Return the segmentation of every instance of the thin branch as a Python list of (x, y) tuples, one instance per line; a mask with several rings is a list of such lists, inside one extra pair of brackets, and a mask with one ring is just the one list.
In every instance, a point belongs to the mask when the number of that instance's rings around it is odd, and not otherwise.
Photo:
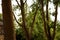
[(35, 20), (37, 13), (38, 8), (36, 6), (36, 11), (34, 13), (33, 21), (31, 27), (33, 27)]
[(27, 0), (25, 0), (24, 4), (27, 3)]
[(44, 25), (44, 31), (48, 39), (48, 36), (46, 24), (45, 16), (44, 12), (44, 8), (42, 7), (44, 7), (43, 0), (41, 0), (41, 7), (42, 17)]
[(31, 25), (30, 33), (30, 37), (32, 37), (32, 33), (33, 29), (34, 25), (33, 27), (36, 17), (38, 8), (36, 5), (36, 11), (34, 13), (33, 21)]
[(15, 15), (14, 16), (14, 12), (13, 14), (14, 18), (16, 22), (17, 22), (19, 26), (22, 26), (22, 24), (18, 22)]
[(55, 19), (53, 29), (53, 37), (52, 35), (53, 39), (55, 38), (56, 28), (57, 17), (58, 11), (58, 3), (56, 4), (55, 13)]
[(25, 14), (24, 5), (23, 0), (20, 0), (21, 5), (21, 9), (22, 21), (22, 27), (24, 31), (26, 39), (26, 40), (30, 40), (29, 33), (27, 27), (25, 20)]
[(49, 19), (48, 8), (48, 2), (50, 1), (47, 0), (46, 5), (46, 21), (47, 19), (46, 23), (48, 35), (48, 40), (51, 39), (51, 36), (49, 24)]
[(17, 3), (20, 8), (21, 8), (21, 6), (17, 0), (16, 1)]

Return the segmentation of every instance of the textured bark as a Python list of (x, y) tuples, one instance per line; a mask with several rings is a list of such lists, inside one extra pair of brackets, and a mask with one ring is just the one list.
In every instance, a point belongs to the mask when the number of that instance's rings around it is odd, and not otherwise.
[(11, 0), (2, 0), (2, 9), (3, 17), (3, 21), (4, 33), (4, 40), (14, 40), (14, 29), (13, 20), (12, 11)]

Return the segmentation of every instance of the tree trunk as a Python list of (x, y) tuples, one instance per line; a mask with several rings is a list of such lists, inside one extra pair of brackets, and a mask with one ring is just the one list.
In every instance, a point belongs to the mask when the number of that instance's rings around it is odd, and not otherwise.
[(14, 27), (13, 20), (12, 11), (11, 0), (2, 0), (2, 9), (3, 17), (3, 21), (4, 33), (4, 40), (14, 40)]
[(52, 40), (54, 40), (56, 33), (56, 24), (57, 20), (58, 8), (58, 4), (57, 2), (55, 9), (55, 19), (54, 23), (53, 30)]
[(47, 0), (46, 3), (46, 21), (47, 29), (48, 35), (47, 39), (50, 40), (51, 40), (51, 36), (49, 24), (49, 19), (48, 8), (48, 4), (49, 0)]
[(41, 7), (42, 17), (44, 25), (44, 31), (46, 35), (47, 39), (48, 37), (47, 27), (46, 23), (44, 11), (44, 7), (43, 0), (41, 0)]
[(22, 19), (23, 23), (22, 21), (22, 27), (24, 31), (26, 39), (26, 40), (30, 40), (29, 34), (26, 24), (25, 18), (25, 14), (24, 5), (23, 0), (20, 0), (21, 5), (21, 9)]

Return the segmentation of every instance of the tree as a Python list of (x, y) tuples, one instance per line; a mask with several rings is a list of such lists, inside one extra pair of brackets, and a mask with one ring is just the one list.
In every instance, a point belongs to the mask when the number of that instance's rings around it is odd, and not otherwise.
[[(57, 7), (56, 7), (56, 11), (55, 11), (55, 21), (53, 22), (54, 25), (53, 26), (52, 29), (53, 29), (53, 32), (51, 32), (51, 27), (50, 27), (50, 18), (49, 17), (51, 16), (49, 15), (48, 4), (50, 0), (36, 0), (36, 3), (34, 2), (34, 4), (32, 5), (33, 7), (32, 7), (32, 14), (33, 16), (30, 17), (30, 19), (32, 18), (32, 20), (30, 20), (30, 25), (27, 26), (27, 22), (29, 21), (26, 18), (29, 18), (29, 15), (31, 15), (31, 14), (28, 14), (28, 16), (26, 17), (25, 12), (27, 11), (25, 10), (24, 5), (26, 3), (26, 1), (20, 0), (20, 5), (17, 0), (16, 1), (19, 7), (20, 7), (20, 10), (21, 10), (21, 15), (22, 15), (22, 24), (23, 26), (22, 27), (24, 31), (26, 37), (26, 40), (31, 40), (32, 37), (32, 33), (34, 28), (35, 28), (35, 25), (34, 24), (35, 24), (36, 15), (37, 15), (39, 9), (40, 10), (40, 14), (42, 14), (42, 19), (43, 19), (44, 26), (43, 27), (44, 29), (43, 29), (46, 35), (47, 40), (54, 40), (55, 37), (55, 31), (56, 31), (56, 21), (57, 21)], [(46, 4), (46, 13), (44, 12), (44, 5)], [(30, 31), (26, 31), (30, 29)], [(44, 2), (46, 3), (44, 4)], [(17, 22), (19, 24), (19, 22)], [(41, 15), (40, 15), (41, 18)], [(38, 8), (40, 8), (38, 9)], [(34, 10), (34, 9), (36, 9)], [(35, 36), (35, 37), (37, 37)], [(58, 6), (58, 5), (57, 5)], [(34, 12), (33, 12), (34, 11)], [(38, 18), (39, 19), (39, 18)], [(26, 20), (27, 20), (27, 21)], [(29, 24), (29, 23), (28, 23)], [(37, 24), (37, 23), (36, 23)], [(37, 26), (37, 25), (36, 25)], [(29, 27), (29, 28), (28, 27)], [(38, 27), (37, 27), (38, 28)], [(28, 28), (28, 29), (27, 28)]]
[(17, 21), (19, 25), (20, 26), (22, 26), (22, 28), (25, 34), (26, 40), (30, 40), (29, 32), (27, 28), (26, 22), (25, 18), (26, 19), (24, 6), (25, 2), (24, 4), (23, 0), (20, 0), (21, 5), (19, 4), (17, 0), (16, 1), (21, 10), (22, 20), (22, 25), (20, 25), (21, 24)]
[(45, 19), (45, 15), (44, 11), (43, 6), (44, 8), (43, 4), (44, 6), (43, 2), (45, 1), (41, 0), (41, 4), (42, 8), (41, 8), (43, 21), (44, 21), (44, 30), (46, 31), (44, 31), (47, 37), (47, 40), (54, 40), (56, 31), (56, 26), (57, 16), (57, 12), (58, 4), (58, 0), (56, 1), (54, 1), (55, 7), (56, 5), (55, 12), (55, 20), (53, 24), (54, 24), (52, 30), (53, 28), (53, 32), (52, 35), (50, 29), (51, 29), (49, 25), (49, 21), (48, 17), (49, 19), (48, 10), (48, 0), (46, 0), (46, 17)]
[(3, 20), (4, 32), (4, 40), (14, 40), (14, 29), (13, 18), (12, 11), (11, 0), (2, 0), (2, 10), (3, 16)]
[(55, 2), (53, 1), (55, 5), (55, 18), (53, 28), (53, 33), (52, 40), (54, 40), (56, 32), (56, 26), (57, 18), (58, 10), (57, 12), (58, 8), (58, 2), (60, 1), (56, 0), (58, 1), (55, 0)]

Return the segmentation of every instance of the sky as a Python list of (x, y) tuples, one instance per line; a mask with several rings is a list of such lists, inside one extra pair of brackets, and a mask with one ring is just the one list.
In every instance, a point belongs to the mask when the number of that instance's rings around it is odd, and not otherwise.
[[(53, 13), (55, 11), (53, 3), (50, 3), (49, 1), (49, 7), (47, 8), (51, 8), (50, 12)], [(58, 11), (57, 20), (60, 21), (60, 7), (58, 7)], [(53, 22), (55, 17), (51, 15), (51, 20), (53, 20)], [(46, 6), (45, 5), (44, 10), (46, 10)]]
[[(51, 13), (55, 11), (54, 8), (54, 7), (53, 3), (49, 3), (49, 8), (51, 8), (50, 12), (51, 10)], [(58, 13), (57, 20), (60, 21), (60, 7), (58, 7)], [(29, 7), (33, 2), (31, 1), (33, 0), (27, 0), (27, 3)], [(14, 0), (12, 3), (12, 4), (17, 5), (16, 1)], [(1, 5), (0, 6), (0, 13), (2, 13), (2, 9)], [(54, 20), (54, 16), (51, 16), (51, 19)], [(19, 12), (18, 9), (15, 13), (20, 13)], [(44, 10), (46, 10), (46, 6), (45, 5)], [(1, 4), (1, 0), (0, 1), (0, 3)], [(16, 15), (17, 15), (18, 14), (16, 14)]]

